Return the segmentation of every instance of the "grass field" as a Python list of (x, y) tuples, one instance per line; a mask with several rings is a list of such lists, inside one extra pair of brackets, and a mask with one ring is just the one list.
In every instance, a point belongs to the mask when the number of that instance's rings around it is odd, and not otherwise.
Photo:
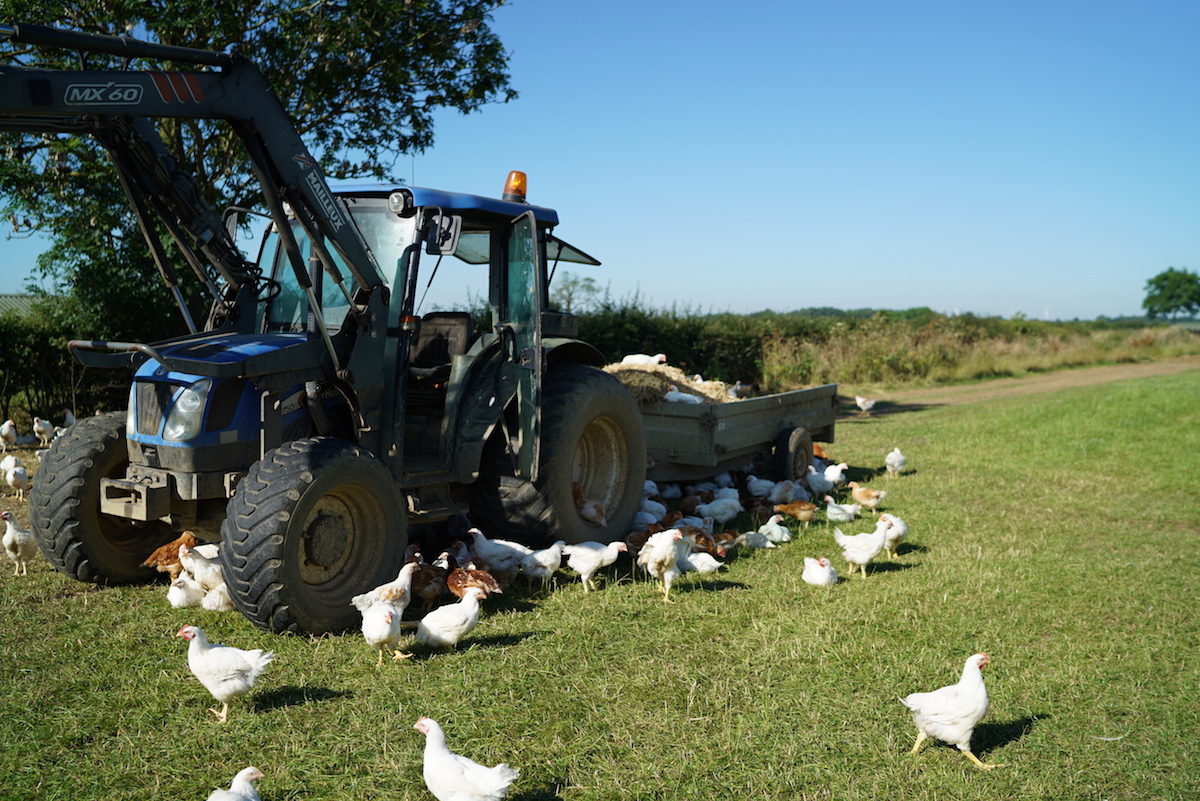
[[(488, 763), (505, 760), (522, 771), (511, 798), (533, 799), (1186, 799), (1200, 797), (1198, 614), (1200, 516), (1192, 496), (1200, 485), (1200, 371), (1072, 391), (844, 420), (832, 449), (858, 479), (889, 491), (886, 507), (909, 522), (910, 536), (897, 561), (872, 563), (867, 579), (852, 578), (827, 591), (800, 582), (803, 556), (828, 555), (846, 573), (825, 525), (815, 525), (778, 550), (739, 555), (719, 577), (680, 579), (667, 606), (654, 586), (629, 578), (627, 561), (610, 573), (604, 590), (589, 594), (565, 571), (554, 589), (491, 599), (476, 632), (453, 654), (428, 654), (380, 668), (358, 633), (317, 639), (269, 636), (235, 615), (169, 608), (163, 587), (99, 588), (69, 581), (38, 560), (24, 579), (0, 574), (0, 794), (5, 799), (202, 799), (250, 763), (266, 772), (258, 787), (263, 799), (429, 799), (421, 779), (422, 737), (411, 728), (419, 714), (442, 721), (451, 749)], [(955, 682), (968, 655), (982, 649), (994, 658), (984, 675), (993, 706), (973, 738), (975, 753), (1004, 767), (984, 773), (951, 747), (937, 744), (910, 758), (915, 729), (898, 696)], [(173, 634), (187, 622), (203, 626), (214, 642), (277, 652), (254, 694), (237, 704), (223, 728), (205, 711), (213, 701), (186, 669), (186, 645)], [(898, 444), (910, 459), (904, 476), (880, 476), (884, 454)]]

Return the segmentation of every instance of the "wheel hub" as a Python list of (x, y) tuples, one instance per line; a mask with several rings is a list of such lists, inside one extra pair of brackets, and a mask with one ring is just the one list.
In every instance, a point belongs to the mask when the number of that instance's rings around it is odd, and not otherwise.
[(300, 574), (306, 584), (322, 584), (334, 578), (345, 565), (351, 555), (354, 527), (350, 510), (337, 498), (327, 497), (311, 512), (306, 522), (302, 539)]

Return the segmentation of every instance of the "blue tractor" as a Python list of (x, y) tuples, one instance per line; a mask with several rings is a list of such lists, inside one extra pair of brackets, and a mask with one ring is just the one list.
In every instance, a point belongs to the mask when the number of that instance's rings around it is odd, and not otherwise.
[[(512, 172), (501, 199), (395, 185), (369, 185), (332, 190), (269, 85), (252, 63), (239, 56), (22, 24), (0, 25), (0, 35), (26, 44), (124, 56), (128, 64), (167, 60), (201, 67), (194, 72), (53, 70), (0, 66), (0, 130), (87, 134), (106, 150), (190, 333), (163, 342), (72, 341), (69, 348), (86, 366), (134, 368), (127, 411), (83, 419), (55, 441), (39, 469), (31, 496), (31, 520), (41, 549), (59, 570), (84, 582), (121, 583), (155, 580), (145, 557), (186, 530), (219, 544), (225, 580), (235, 606), (260, 628), (316, 634), (344, 630), (359, 622), (349, 598), (397, 575), (411, 526), (466, 515), (488, 534), (540, 544), (614, 538), (628, 529), (640, 501), (647, 461), (641, 418), (630, 392), (600, 368), (605, 359), (578, 336), (578, 319), (548, 308), (550, 265), (598, 262), (554, 236), (557, 212), (525, 202), (525, 175)], [(180, 170), (151, 122), (164, 116), (223, 120), (239, 135), (258, 176), (268, 223), (257, 261), (247, 261), (235, 244), (238, 213), (223, 219), (203, 203), (193, 177)], [(486, 313), (442, 309), (421, 314), (421, 297), (434, 279), (462, 284), (473, 271), (487, 283)], [(207, 320), (196, 322), (183, 301), (162, 231), (213, 298)], [(607, 509), (607, 529), (579, 517), (574, 492), (581, 492)]]

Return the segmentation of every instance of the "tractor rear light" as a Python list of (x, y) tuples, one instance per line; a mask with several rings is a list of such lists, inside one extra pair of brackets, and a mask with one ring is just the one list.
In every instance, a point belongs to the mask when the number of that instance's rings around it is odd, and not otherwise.
[(502, 198), (507, 201), (524, 203), (526, 199), (527, 181), (526, 173), (519, 171), (511, 171), (506, 181)]

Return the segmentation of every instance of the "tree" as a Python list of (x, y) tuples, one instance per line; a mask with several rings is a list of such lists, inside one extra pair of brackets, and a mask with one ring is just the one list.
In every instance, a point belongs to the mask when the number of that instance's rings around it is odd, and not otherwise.
[[(0, 0), (0, 18), (218, 51), (235, 50), (255, 62), (269, 80), (327, 175), (332, 179), (364, 178), (396, 180), (390, 173), (402, 154), (422, 151), (433, 143), (433, 114), (442, 107), (469, 113), (488, 103), (512, 100), (506, 53), (490, 26), (491, 12), (505, 0), (267, 0), (258, 3), (224, 0), (95, 0), (89, 4), (39, 0)], [(56, 134), (0, 134), (0, 191), (4, 216), (51, 235), (52, 245), (39, 260), (38, 269), (59, 290), (77, 299), (76, 310), (88, 319), (86, 336), (156, 339), (179, 330), (179, 322), (164, 332), (162, 320), (178, 318), (101, 147), (87, 139)], [(234, 133), (218, 121), (156, 120), (162, 137), (184, 170), (197, 177), (206, 201), (219, 210), (228, 205), (254, 206), (259, 199), (257, 184)], [(79, 53), (7, 43), (0, 46), (0, 62), (69, 70), (80, 66)], [(120, 58), (90, 53), (86, 58), (88, 69), (125, 69)], [(200, 301), (198, 288), (191, 287), (189, 298)]]
[(555, 282), (550, 294), (550, 304), (566, 313), (578, 313), (593, 305), (599, 293), (599, 289), (596, 284), (595, 279), (589, 276), (581, 277), (565, 271)]
[(1172, 267), (1148, 280), (1145, 289), (1147, 294), (1142, 305), (1148, 316), (1152, 318), (1161, 316), (1172, 317), (1183, 315), (1194, 315), (1200, 311), (1200, 276), (1185, 269), (1178, 270)]

